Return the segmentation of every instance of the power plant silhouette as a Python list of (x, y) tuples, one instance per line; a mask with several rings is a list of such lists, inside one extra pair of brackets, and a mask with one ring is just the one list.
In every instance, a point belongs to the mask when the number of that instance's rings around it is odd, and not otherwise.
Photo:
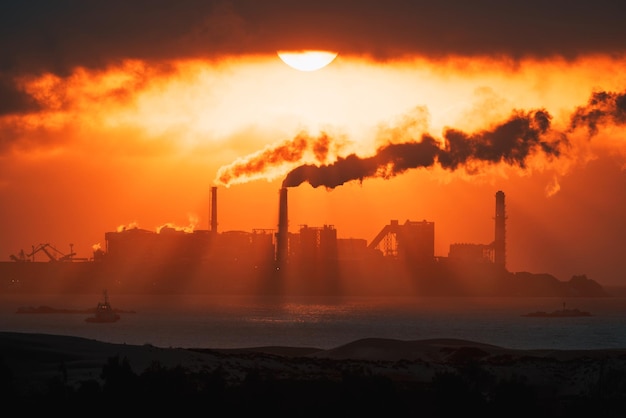
[(289, 231), (288, 187), (279, 188), (277, 229), (255, 229), (251, 231), (218, 231), (218, 188), (211, 187), (210, 229), (187, 232), (164, 226), (157, 232), (134, 228), (105, 233), (105, 249), (95, 250), (93, 259), (77, 261), (71, 257), (51, 258), (48, 262), (35, 262), (27, 257), (12, 257), (14, 261), (0, 263), (5, 289), (18, 292), (66, 291), (71, 292), (100, 292), (103, 287), (115, 292), (172, 294), (181, 293), (197, 293), (271, 295), (508, 295), (550, 295), (603, 293), (601, 287), (585, 277), (576, 277), (568, 282), (561, 282), (550, 276), (508, 272), (506, 268), (506, 212), (504, 191), (495, 193), (494, 241), (487, 244), (456, 243), (451, 245), (447, 257), (435, 256), (435, 224), (429, 221), (392, 220), (368, 243), (365, 239), (339, 238), (333, 225), (317, 227), (301, 225), (298, 232)]
[[(448, 257), (435, 257), (435, 222), (408, 220), (402, 224), (395, 220), (384, 226), (369, 245), (365, 239), (338, 239), (337, 230), (331, 225), (316, 227), (301, 225), (298, 232), (289, 231), (288, 187), (279, 188), (277, 229), (256, 229), (251, 232), (237, 231), (218, 232), (218, 188), (211, 187), (210, 230), (199, 230), (192, 233), (165, 229), (157, 233), (134, 228), (105, 234), (106, 250), (100, 257), (108, 264), (120, 267), (139, 263), (142, 258), (147, 265), (174, 266), (188, 276), (186, 265), (201, 266), (200, 271), (206, 271), (206, 287), (216, 286), (215, 290), (227, 292), (240, 288), (255, 293), (337, 294), (345, 291), (361, 293), (416, 291), (421, 285), (425, 285), (424, 291), (432, 291), (446, 283), (441, 274), (458, 277), (453, 267), (461, 264), (467, 272), (479, 270), (483, 280), (488, 277), (492, 280), (505, 273), (505, 212), (504, 193), (500, 191), (496, 194), (496, 232), (494, 242), (487, 244), (452, 244)], [(161, 278), (153, 286), (161, 286), (172, 281)], [(437, 284), (433, 283), (426, 275), (437, 278)]]
[[(326, 162), (331, 138), (323, 132), (317, 138), (302, 135), (218, 169), (216, 184), (232, 185), (242, 177), (258, 174), (290, 153), (298, 156), (292, 162), (301, 160), (304, 152), (314, 152), (317, 161), (297, 166), (287, 173), (279, 191), (278, 225), (276, 229), (256, 229), (252, 231), (218, 231), (217, 187), (211, 188), (210, 229), (187, 232), (165, 227), (156, 232), (135, 228), (105, 233), (106, 248), (96, 250), (92, 259), (78, 260), (72, 252), (64, 254), (48, 243), (32, 247), (32, 251), (9, 256), (12, 261), (0, 262), (0, 286), (7, 292), (92, 291), (100, 293), (103, 286), (113, 292), (161, 293), (312, 294), (342, 295), (346, 294), (560, 296), (592, 296), (605, 295), (599, 284), (583, 275), (562, 282), (548, 273), (511, 272), (507, 271), (505, 194), (500, 190), (495, 195), (494, 240), (489, 244), (451, 243), (447, 257), (435, 256), (434, 222), (408, 220), (402, 224), (395, 220), (384, 226), (369, 244), (365, 239), (340, 239), (334, 226), (311, 227), (304, 225), (296, 232), (289, 230), (288, 189), (306, 182), (315, 187), (334, 188), (348, 182), (372, 178), (392, 178), (409, 170), (437, 166), (449, 171), (460, 169), (475, 161), (526, 168), (528, 158), (538, 154), (551, 158), (560, 156), (569, 146), (568, 134), (586, 127), (590, 136), (596, 136), (601, 125), (622, 126), (626, 94), (600, 91), (592, 94), (587, 105), (577, 107), (565, 132), (558, 136), (551, 126), (552, 116), (544, 109), (515, 111), (506, 119), (488, 129), (470, 133), (448, 128), (440, 139), (426, 133), (405, 142), (392, 141), (377, 148), (375, 154), (363, 157), (354, 153)], [(40, 251), (50, 259), (46, 262), (35, 262), (34, 258)]]

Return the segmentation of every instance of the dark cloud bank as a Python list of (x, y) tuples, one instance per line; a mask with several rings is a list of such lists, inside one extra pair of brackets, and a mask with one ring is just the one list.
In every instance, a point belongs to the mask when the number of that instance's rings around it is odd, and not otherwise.
[(367, 55), (381, 60), (415, 54), (437, 58), (449, 55), (474, 55), (518, 58), (559, 56), (570, 58), (592, 53), (620, 55), (626, 50), (625, 2), (564, 0), (512, 2), (479, 0), (475, 1), (338, 1), (322, 0), (298, 2), (285, 0), (258, 1), (254, 0), (213, 1), (201, 0), (151, 0), (92, 2), (77, 0), (5, 0), (0, 7), (0, 92), (3, 103), (0, 110), (4, 114), (32, 108), (28, 98), (12, 87), (15, 76), (25, 73), (35, 74), (45, 71), (63, 75), (75, 67), (99, 68), (126, 59), (164, 60), (189, 57), (215, 57), (226, 54), (271, 53), (278, 49), (303, 48), (333, 49), (343, 54)]
[(3, 52), (0, 67), (4, 72), (13, 68), (44, 69), (60, 72), (77, 65), (97, 66), (112, 60), (134, 57), (145, 59), (166, 59), (182, 56), (209, 56), (218, 54), (263, 53), (286, 48), (330, 48), (345, 53), (363, 54), (384, 58), (410, 53), (436, 56), (452, 54), (469, 55), (551, 56), (558, 55), (569, 57), (590, 53), (622, 53), (626, 46), (626, 26), (622, 23), (626, 6), (622, 2), (569, 0), (510, 2), (477, 0), (469, 2), (457, 0), (426, 1), (336, 1), (322, 0), (298, 2), (283, 0), (256, 1), (252, 0), (215, 1), (199, 0), (176, 1), (172, 0), (87, 2), (79, 0), (29, 0), (6, 0), (0, 8), (0, 47)]

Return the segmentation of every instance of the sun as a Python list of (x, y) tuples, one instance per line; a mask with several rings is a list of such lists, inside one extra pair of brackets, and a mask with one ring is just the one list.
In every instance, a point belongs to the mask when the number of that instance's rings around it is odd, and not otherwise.
[(302, 51), (278, 51), (277, 54), (282, 61), (289, 66), (297, 70), (310, 72), (318, 70), (328, 65), (335, 59), (338, 54), (335, 52), (315, 50), (304, 50)]

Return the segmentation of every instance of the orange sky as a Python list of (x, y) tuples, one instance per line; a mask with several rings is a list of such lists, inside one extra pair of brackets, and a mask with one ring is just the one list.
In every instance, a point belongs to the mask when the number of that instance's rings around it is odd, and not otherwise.
[[(359, 45), (335, 37), (331, 43), (321, 36), (319, 45), (347, 46), (329, 66), (314, 72), (301, 72), (288, 67), (276, 55), (271, 36), (262, 47), (224, 48), (216, 53), (155, 56), (153, 48), (140, 55), (131, 53), (138, 44), (113, 59), (98, 63), (66, 53), (62, 69), (45, 63), (50, 59), (41, 54), (13, 54), (15, 64), (2, 67), (0, 82), (10, 80), (11, 88), (0, 84), (0, 92), (17, 91), (15, 110), (0, 110), (0, 260), (45, 241), (68, 253), (71, 244), (79, 257), (91, 257), (92, 245), (104, 245), (104, 233), (131, 224), (153, 231), (165, 224), (192, 229), (209, 229), (210, 186), (218, 185), (219, 231), (277, 227), (279, 189), (288, 172), (301, 165), (328, 166), (353, 154), (361, 160), (372, 157), (388, 144), (422, 143), (429, 137), (444, 150), (455, 132), (462, 139), (454, 155), (460, 162), (452, 167), (436, 161), (409, 168), (382, 178), (375, 175), (331, 188), (313, 187), (306, 182), (289, 190), (289, 222), (294, 233), (302, 223), (310, 226), (335, 225), (340, 236), (372, 239), (390, 219), (435, 221), (436, 256), (446, 256), (450, 244), (464, 242), (487, 244), (493, 240), (496, 191), (505, 191), (507, 208), (507, 267), (512, 271), (548, 272), (563, 280), (580, 273), (605, 284), (626, 283), (626, 142), (624, 138), (626, 118), (626, 54), (590, 50), (520, 57), (512, 46), (512, 54), (490, 53), (447, 51), (443, 55), (411, 48), (397, 54), (361, 50)], [(203, 25), (220, 28), (220, 22), (229, 22), (229, 34), (246, 22), (246, 14), (216, 6), (219, 13), (208, 13)], [(531, 120), (531, 131), (524, 140), (504, 129), (515, 114), (519, 121)], [(537, 127), (537, 111), (550, 116), (550, 127)], [(181, 42), (198, 33), (202, 25), (191, 28), (177, 39)], [(493, 156), (502, 137), (512, 148)], [(459, 151), (471, 140), (477, 145), (465, 154)], [(437, 150), (441, 162), (454, 154)], [(107, 51), (118, 44), (111, 39), (101, 50)], [(232, 168), (249, 167), (246, 176)]]

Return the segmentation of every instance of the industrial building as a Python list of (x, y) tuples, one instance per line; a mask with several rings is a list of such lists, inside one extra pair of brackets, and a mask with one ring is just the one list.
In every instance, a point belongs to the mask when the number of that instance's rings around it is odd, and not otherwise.
[[(528, 272), (512, 273), (506, 270), (506, 213), (504, 192), (498, 191), (495, 196), (494, 240), (488, 244), (458, 243), (450, 245), (448, 257), (435, 256), (435, 223), (430, 221), (390, 220), (369, 243), (365, 239), (341, 238), (333, 225), (311, 226), (302, 224), (297, 231), (289, 228), (288, 203), (288, 188), (279, 189), (278, 222), (276, 229), (255, 229), (251, 231), (218, 231), (218, 204), (217, 187), (211, 188), (210, 229), (187, 232), (165, 226), (156, 232), (133, 228), (105, 233), (105, 249), (95, 249), (93, 260), (74, 259), (73, 254), (57, 254), (52, 246), (40, 245), (29, 254), (21, 253), (9, 262), (0, 262), (0, 275), (5, 292), (100, 292), (105, 288), (117, 293), (168, 294), (200, 293), (262, 295), (432, 295), (529, 296), (604, 295), (602, 288), (590, 279), (578, 277), (564, 283), (549, 275), (534, 275)], [(50, 258), (45, 262), (35, 262), (34, 253), (43, 252)]]
[[(358, 259), (378, 253), (386, 258), (419, 262), (431, 262), (435, 260), (435, 223), (426, 220), (418, 221), (407, 220), (402, 224), (397, 220), (393, 220), (382, 228), (369, 244), (363, 239), (340, 239), (333, 224), (316, 227), (301, 225), (297, 233), (289, 231), (288, 218), (288, 188), (279, 189), (279, 212), (277, 229), (255, 229), (250, 232), (242, 231), (217, 232), (217, 188), (213, 186), (211, 194), (211, 229), (187, 232), (164, 227), (158, 233), (134, 228), (105, 233), (107, 259), (118, 261), (156, 260), (167, 261), (206, 261), (218, 259), (224, 260), (246, 258), (256, 263), (269, 260), (279, 265), (289, 262), (305, 262), (338, 259)], [(500, 190), (496, 194), (495, 230), (494, 242), (488, 244), (451, 244), (448, 258), (470, 261), (482, 261), (505, 265), (505, 216), (504, 193)]]
[[(420, 272), (427, 272), (432, 277), (438, 277), (437, 270), (452, 274), (448, 265), (486, 263), (498, 266), (504, 271), (505, 219), (504, 192), (496, 193), (495, 240), (489, 244), (451, 244), (448, 258), (435, 256), (435, 223), (430, 221), (392, 220), (369, 243), (364, 239), (341, 239), (333, 225), (313, 226), (301, 225), (297, 232), (289, 230), (288, 203), (288, 188), (279, 189), (278, 224), (276, 229), (258, 229), (250, 231), (218, 231), (218, 206), (217, 187), (211, 188), (210, 229), (186, 232), (164, 227), (159, 233), (138, 229), (129, 229), (105, 234), (104, 262), (121, 270), (120, 266), (140, 265), (145, 266), (176, 266), (179, 277), (193, 275), (193, 281), (224, 290), (231, 288), (245, 289), (263, 287), (282, 289), (289, 286), (309, 291), (321, 283), (345, 284), (351, 280), (353, 288), (368, 280), (379, 286), (392, 280), (411, 281)], [(161, 277), (158, 281), (173, 280)], [(146, 271), (144, 267), (133, 270)], [(137, 281), (137, 277), (125, 279)]]

